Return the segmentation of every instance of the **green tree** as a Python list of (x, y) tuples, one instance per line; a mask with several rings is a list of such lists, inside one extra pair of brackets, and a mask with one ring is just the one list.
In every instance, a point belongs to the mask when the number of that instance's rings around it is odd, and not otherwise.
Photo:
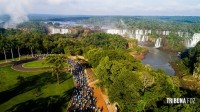
[(50, 48), (53, 44), (53, 43), (51, 39), (51, 36), (45, 35), (44, 34), (43, 41), (43, 45), (46, 50), (47, 50), (47, 55), (49, 52), (49, 46)]
[(4, 56), (5, 58), (6, 63), (7, 62), (7, 58), (6, 51), (8, 49), (9, 45), (7, 38), (3, 37), (2, 39), (1, 37), (0, 43), (0, 47), (2, 51), (3, 49)]
[(63, 55), (50, 55), (46, 57), (46, 61), (47, 63), (52, 65), (52, 75), (54, 76), (55, 75), (57, 79), (58, 85), (59, 83), (59, 76), (64, 70), (64, 64), (66, 60), (66, 57)]

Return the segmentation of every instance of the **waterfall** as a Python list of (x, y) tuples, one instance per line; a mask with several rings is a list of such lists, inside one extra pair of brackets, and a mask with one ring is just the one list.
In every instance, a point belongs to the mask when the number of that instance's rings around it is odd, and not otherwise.
[(140, 41), (145, 42), (145, 36), (143, 34), (142, 39), (142, 40)]
[(196, 45), (200, 40), (200, 33), (195, 33), (192, 38), (185, 41), (185, 46), (188, 48), (195, 47)]
[(161, 38), (157, 38), (155, 44), (155, 48), (157, 48), (161, 47), (161, 41), (162, 39)]

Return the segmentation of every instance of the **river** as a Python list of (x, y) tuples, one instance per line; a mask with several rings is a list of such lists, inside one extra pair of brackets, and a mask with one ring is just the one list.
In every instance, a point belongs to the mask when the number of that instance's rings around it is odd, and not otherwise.
[(153, 68), (157, 70), (157, 69), (161, 69), (167, 74), (171, 76), (175, 75), (175, 71), (174, 70), (171, 66), (169, 62), (170, 62), (174, 61), (178, 59), (177, 54), (169, 53), (165, 52), (155, 48), (149, 47), (144, 47), (147, 48), (149, 51), (146, 55), (144, 59), (142, 61), (143, 64), (148, 64), (152, 66)]

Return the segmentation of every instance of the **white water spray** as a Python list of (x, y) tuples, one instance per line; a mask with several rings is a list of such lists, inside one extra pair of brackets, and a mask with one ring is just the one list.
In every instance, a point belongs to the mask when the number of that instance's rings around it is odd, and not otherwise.
[(196, 45), (200, 40), (200, 33), (195, 33), (192, 38), (185, 41), (185, 46), (188, 48), (195, 47)]
[(155, 44), (155, 48), (157, 48), (161, 47), (161, 44), (162, 38), (157, 38)]
[(16, 25), (23, 22), (28, 21), (27, 12), (27, 10), (31, 7), (30, 4), (31, 4), (30, 1), (26, 0), (1, 0), (0, 2), (3, 12), (4, 13), (9, 15), (10, 16), (10, 20), (5, 23), (4, 28), (16, 28)]

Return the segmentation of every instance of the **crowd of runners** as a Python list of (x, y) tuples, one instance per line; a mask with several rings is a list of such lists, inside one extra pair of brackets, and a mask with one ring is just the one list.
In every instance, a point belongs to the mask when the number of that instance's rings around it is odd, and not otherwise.
[(72, 98), (70, 102), (70, 108), (69, 106), (68, 111), (73, 112), (100, 112), (100, 109), (96, 107), (96, 98), (94, 97), (93, 88), (89, 87), (87, 83), (86, 76), (84, 72), (84, 67), (73, 60), (71, 59), (67, 59), (67, 63), (74, 67), (71, 70), (75, 83), (75, 89), (74, 89)]

